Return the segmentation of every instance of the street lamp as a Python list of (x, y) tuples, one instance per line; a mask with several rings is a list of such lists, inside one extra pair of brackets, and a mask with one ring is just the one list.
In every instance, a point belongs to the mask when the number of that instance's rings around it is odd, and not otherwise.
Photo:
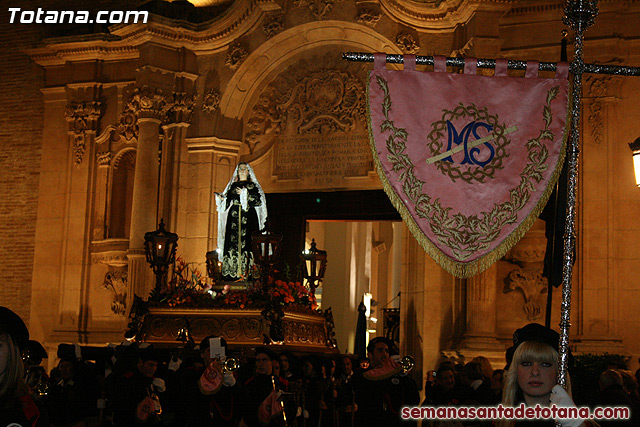
[(147, 260), (156, 275), (156, 292), (160, 292), (168, 270), (168, 266), (175, 261), (175, 254), (177, 246), (178, 235), (164, 230), (166, 229), (162, 218), (155, 232), (149, 232), (145, 233), (145, 252)]
[(303, 261), (303, 276), (309, 284), (309, 288), (311, 293), (315, 294), (315, 289), (319, 286), (319, 282), (323, 279), (325, 272), (327, 261), (327, 251), (317, 249), (315, 239), (312, 239), (311, 246), (309, 250), (302, 253), (301, 257)]
[(209, 277), (215, 282), (221, 281), (221, 267), (222, 263), (219, 259), (219, 254), (218, 250), (214, 250), (206, 252), (206, 265), (208, 277)]
[(282, 234), (269, 231), (269, 223), (267, 220), (265, 230), (252, 233), (252, 251), (255, 263), (259, 265), (261, 269), (260, 274), (262, 284), (266, 283), (273, 267), (277, 262), (279, 258), (281, 249), (281, 243), (283, 238)]
[(630, 149), (632, 150), (633, 156), (634, 168), (636, 181), (636, 185), (640, 188), (640, 137), (636, 139), (636, 140), (629, 144)]

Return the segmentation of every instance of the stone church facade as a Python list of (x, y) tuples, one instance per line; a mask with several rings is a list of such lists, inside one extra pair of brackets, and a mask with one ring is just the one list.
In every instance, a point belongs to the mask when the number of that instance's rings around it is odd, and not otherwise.
[[(372, 64), (343, 61), (343, 51), (556, 61), (559, 57), (564, 2), (552, 0), (378, 0), (221, 0), (197, 9), (183, 2), (139, 4), (151, 12), (148, 24), (121, 24), (63, 35), (63, 28), (3, 22), (1, 42), (7, 46), (2, 61), (2, 119), (3, 208), (0, 212), (4, 231), (1, 303), (15, 309), (27, 320), (34, 337), (53, 349), (60, 341), (97, 345), (121, 341), (133, 295), (146, 295), (155, 283), (143, 253), (143, 236), (163, 218), (168, 230), (179, 234), (179, 256), (203, 268), (205, 252), (216, 248), (217, 222), (213, 192), (223, 190), (239, 160), (251, 163), (266, 193), (381, 190), (368, 145), (366, 109), (366, 75)], [(640, 283), (638, 279), (640, 227), (635, 218), (640, 208), (640, 194), (634, 183), (629, 143), (640, 135), (640, 78), (586, 75), (584, 81), (581, 153), (578, 196), (578, 248), (574, 272), (571, 339), (574, 352), (624, 353), (634, 366), (640, 353)], [(540, 220), (503, 259), (481, 274), (466, 280), (455, 279), (435, 264), (405, 228), (401, 234), (401, 353), (415, 355), (419, 368), (432, 369), (440, 359), (488, 355), (498, 366), (514, 329), (531, 321), (544, 322), (546, 282), (541, 276), (545, 246), (544, 225)], [(627, 0), (600, 1), (600, 14), (586, 34), (585, 61), (590, 63), (640, 65), (640, 2)], [(552, 325), (558, 325), (560, 291), (555, 292)], [(376, 253), (374, 262), (384, 266), (384, 252)], [(49, 8), (64, 7), (50, 0)]]

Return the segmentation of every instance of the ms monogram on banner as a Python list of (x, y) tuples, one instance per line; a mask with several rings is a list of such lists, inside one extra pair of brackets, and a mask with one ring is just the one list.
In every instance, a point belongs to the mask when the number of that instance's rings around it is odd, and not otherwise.
[[(427, 138), (427, 146), (433, 157), (427, 159), (426, 164), (435, 163), (437, 169), (451, 178), (455, 182), (458, 178), (469, 183), (473, 181), (484, 182), (486, 178), (493, 178), (495, 171), (503, 168), (503, 160), (507, 155), (506, 148), (510, 142), (506, 135), (516, 130), (515, 126), (509, 128), (503, 123), (498, 123), (498, 115), (490, 115), (485, 108), (480, 109), (473, 104), (465, 106), (461, 103), (451, 111), (444, 109), (441, 120), (432, 123), (432, 130)], [(454, 124), (460, 123), (465, 124), (459, 133)], [(453, 156), (460, 151), (464, 151), (464, 156)]]

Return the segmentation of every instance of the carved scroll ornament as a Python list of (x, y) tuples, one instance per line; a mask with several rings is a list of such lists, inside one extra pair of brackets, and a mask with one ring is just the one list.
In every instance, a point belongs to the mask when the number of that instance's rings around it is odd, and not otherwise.
[(281, 76), (272, 83), (259, 98), (247, 123), (248, 131), (245, 137), (245, 141), (252, 151), (258, 143), (266, 142), (285, 131), (301, 135), (306, 134), (328, 134), (339, 131), (346, 132), (354, 130), (358, 122), (366, 124), (366, 90), (362, 81), (350, 73), (333, 69), (322, 69), (302, 76), (296, 80)]
[(82, 162), (86, 149), (87, 141), (86, 143), (87, 132), (96, 132), (98, 125), (98, 121), (101, 115), (101, 103), (97, 101), (82, 102), (72, 103), (68, 105), (65, 111), (65, 117), (69, 125), (69, 134), (72, 140), (75, 166), (79, 166)]

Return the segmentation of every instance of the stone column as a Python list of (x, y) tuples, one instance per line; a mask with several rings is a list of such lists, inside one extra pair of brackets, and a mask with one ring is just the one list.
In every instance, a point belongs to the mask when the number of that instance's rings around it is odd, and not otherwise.
[(160, 168), (159, 199), (160, 218), (164, 219), (167, 230), (173, 231), (177, 230), (177, 213), (180, 167), (182, 160), (183, 149), (186, 154), (185, 138), (191, 119), (195, 102), (195, 96), (182, 92), (173, 92), (173, 105), (167, 112), (167, 124), (163, 128), (164, 135)]
[(165, 98), (160, 90), (144, 86), (135, 90), (133, 96), (127, 107), (137, 114), (138, 136), (132, 205), (128, 256), (128, 274), (131, 293), (146, 298), (148, 293), (153, 286), (153, 275), (146, 261), (144, 251), (144, 233), (156, 230), (160, 218), (157, 218), (159, 158), (159, 129), (162, 122), (170, 105)]
[(497, 276), (497, 262), (481, 273), (466, 280), (466, 330), (463, 338), (461, 352), (465, 357), (467, 361), (478, 355), (482, 355), (491, 359), (498, 359), (503, 356), (504, 347), (498, 342), (496, 327), (496, 298)]

